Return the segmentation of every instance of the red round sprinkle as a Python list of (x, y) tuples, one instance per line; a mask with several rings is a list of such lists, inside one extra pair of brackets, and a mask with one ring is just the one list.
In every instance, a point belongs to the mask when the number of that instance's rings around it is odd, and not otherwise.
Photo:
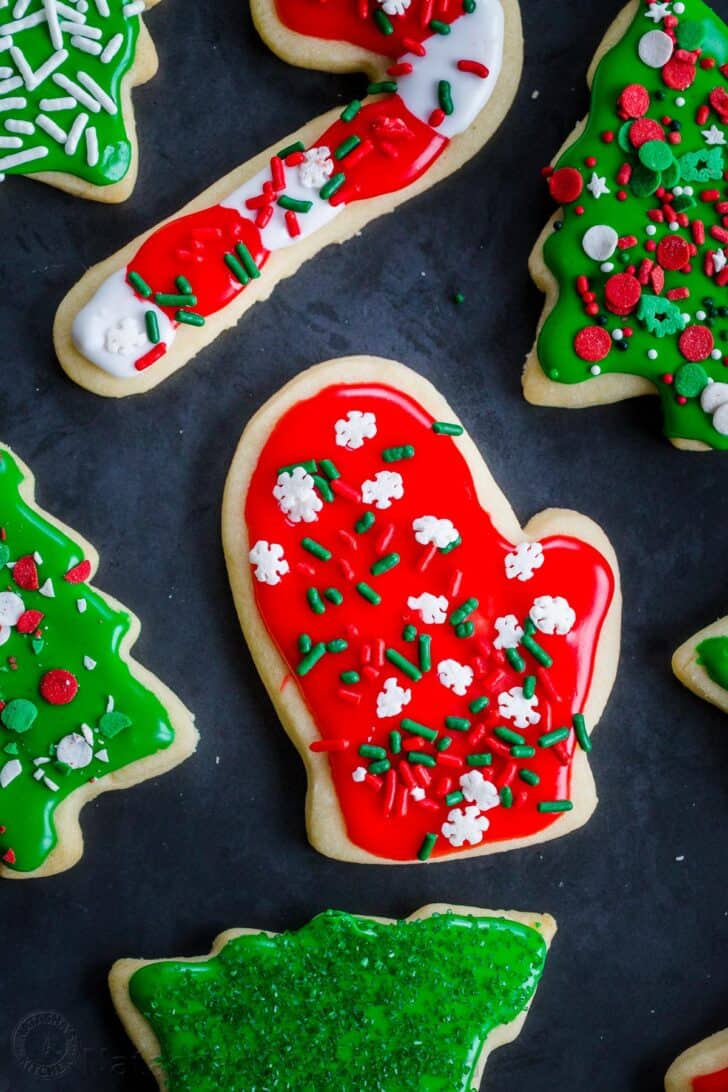
[(20, 617), (16, 625), (17, 631), (22, 634), (30, 634), (39, 626), (42, 621), (44, 616), (43, 612), (36, 610), (26, 610)]
[(615, 137), (614, 133), (611, 131), (604, 131), (601, 136), (602, 141), (607, 144), (610, 144), (614, 141)]
[(708, 359), (714, 347), (714, 340), (712, 332), (708, 327), (698, 324), (687, 326), (680, 336), (678, 346), (682, 355), (690, 362), (698, 362)]
[(671, 271), (677, 271), (683, 269), (690, 260), (690, 250), (688, 242), (678, 235), (674, 234), (664, 237), (657, 246), (657, 259), (662, 268)]
[(646, 88), (639, 84), (629, 84), (623, 91), (618, 100), (618, 104), (625, 116), (629, 118), (639, 118), (646, 114), (650, 104), (650, 97)]
[(588, 362), (595, 362), (603, 360), (610, 352), (612, 341), (610, 334), (602, 326), (593, 325), (582, 328), (576, 335), (574, 341), (574, 349), (579, 358)]
[(649, 118), (643, 117), (633, 122), (629, 130), (629, 139), (634, 148), (639, 148), (644, 144), (650, 141), (657, 140), (664, 140), (664, 129), (658, 122)]
[(674, 375), (670, 373), (666, 373), (661, 376), (663, 382), (668, 385), (672, 385), (674, 380)]
[(78, 680), (69, 672), (58, 668), (45, 673), (40, 682), (40, 692), (43, 698), (52, 705), (65, 705), (70, 703), (75, 697), (78, 691)]
[(569, 204), (576, 200), (582, 193), (584, 184), (583, 179), (579, 171), (571, 167), (566, 167), (555, 170), (548, 180), (549, 190), (554, 200), (561, 204)]
[(630, 314), (636, 307), (640, 299), (642, 290), (640, 283), (636, 277), (627, 273), (621, 273), (610, 276), (605, 285), (605, 299), (607, 307), (612, 313), (622, 316)]
[(662, 67), (662, 78), (664, 83), (670, 88), (676, 90), (685, 90), (691, 87), (696, 77), (697, 71), (695, 64), (691, 62), (686, 61), (673, 57)]
[(580, 205), (579, 205), (577, 206), (576, 206), (574, 212), (575, 210), (576, 215), (580, 216), (584, 215), (585, 211), (584, 207)]
[(618, 191), (616, 196), (619, 201), (626, 201), (628, 196), (627, 192), (623, 190)]
[(37, 566), (33, 555), (27, 555), (17, 560), (12, 571), (13, 579), (17, 586), (24, 590), (38, 590), (39, 586), (39, 582)]
[(67, 571), (64, 578), (67, 582), (75, 584), (87, 581), (91, 575), (91, 564), (88, 560), (84, 560)]

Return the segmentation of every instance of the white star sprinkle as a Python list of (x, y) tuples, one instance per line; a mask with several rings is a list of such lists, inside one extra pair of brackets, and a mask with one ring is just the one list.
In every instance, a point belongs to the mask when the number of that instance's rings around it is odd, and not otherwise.
[(713, 255), (713, 263), (715, 272), (721, 272), (728, 263), (728, 258), (723, 250), (717, 250)]
[(591, 192), (592, 196), (596, 199), (611, 192), (606, 183), (606, 176), (602, 177), (593, 172), (590, 181), (587, 185), (587, 189)]
[(702, 130), (702, 134), (707, 144), (711, 146), (720, 145), (725, 145), (726, 142), (724, 134), (714, 123), (708, 130)]
[(670, 14), (670, 10), (669, 3), (653, 2), (645, 13), (645, 17), (649, 18), (656, 24), (663, 21), (665, 17)]

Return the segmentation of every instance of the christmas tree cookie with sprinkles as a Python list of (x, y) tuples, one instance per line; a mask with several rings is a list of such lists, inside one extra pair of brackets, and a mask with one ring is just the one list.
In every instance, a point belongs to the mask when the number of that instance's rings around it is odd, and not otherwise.
[(73, 380), (98, 394), (119, 397), (148, 390), (183, 366), (257, 301), (268, 297), (278, 282), (327, 245), (356, 236), (365, 225), (449, 175), (480, 150), (503, 119), (516, 92), (522, 65), (522, 38), (517, 0), (319, 0), (252, 0), (253, 17), (266, 43), (286, 60), (298, 65), (336, 71), (365, 71), (370, 80), (365, 95), (314, 120), (227, 175), (174, 216), (88, 272), (63, 301), (56, 317), (54, 339), (60, 363)]
[(678, 1057), (666, 1074), (665, 1083), (665, 1092), (728, 1092), (728, 1030), (724, 1030), (691, 1047)]
[(209, 956), (159, 961), (119, 960), (108, 977), (113, 1001), (126, 1030), (165, 1092), (246, 1092), (250, 1089), (335, 1089), (344, 1092), (412, 1092), (477, 1092), (489, 1053), (519, 1036), (540, 980), (556, 925), (550, 916), (431, 904), (400, 922), (333, 911), (320, 914), (298, 930), (276, 934), (247, 929), (231, 930), (218, 936)]
[(159, 0), (0, 0), (0, 179), (21, 173), (78, 196), (109, 203), (125, 200), (134, 188), (137, 171), (137, 147), (131, 88), (150, 79), (157, 71), (156, 51), (140, 16)]
[(672, 660), (673, 671), (681, 682), (699, 696), (728, 712), (728, 617), (724, 617), (697, 633), (677, 649)]
[(702, 0), (635, 0), (615, 19), (590, 68), (591, 111), (544, 174), (551, 194), (560, 207), (544, 231), (531, 256), (531, 273), (547, 297), (536, 343), (525, 365), (524, 395), (532, 403), (579, 408), (656, 392), (661, 399), (665, 433), (677, 447), (694, 450), (728, 448), (728, 27)]
[(597, 803), (589, 766), (590, 736), (611, 691), (619, 652), (620, 594), (616, 557), (603, 531), (573, 511), (548, 510), (521, 527), (450, 407), (430, 384), (400, 364), (364, 356), (324, 363), (303, 373), (274, 396), (247, 425), (229, 472), (223, 504), (223, 539), (231, 585), (245, 637), (279, 717), (304, 760), (308, 776), (307, 825), (311, 844), (329, 857), (367, 863), (418, 863), (491, 853), (561, 836), (585, 823)]
[(129, 656), (141, 625), (130, 612), (89, 584), (99, 563), (95, 550), (77, 534), (39, 508), (34, 499), (34, 481), (29, 469), (5, 447), (0, 446), (0, 781), (0, 875), (11, 878), (46, 876), (65, 870), (77, 862), (84, 849), (78, 814), (85, 803), (106, 791), (128, 787), (176, 766), (195, 749), (197, 737), (192, 716), (164, 685)]

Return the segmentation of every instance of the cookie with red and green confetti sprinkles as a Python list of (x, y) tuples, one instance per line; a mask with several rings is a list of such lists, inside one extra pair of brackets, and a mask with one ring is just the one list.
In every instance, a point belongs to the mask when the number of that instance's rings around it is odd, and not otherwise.
[(48, 876), (75, 865), (84, 848), (78, 813), (86, 802), (106, 791), (130, 786), (172, 768), (194, 751), (197, 739), (192, 717), (175, 695), (129, 655), (141, 627), (134, 615), (90, 584), (99, 563), (95, 550), (77, 534), (39, 508), (34, 499), (34, 480), (28, 468), (7, 448), (0, 445), (0, 876), (18, 878)]
[[(504, 118), (515, 95), (521, 73), (523, 47), (518, 0), (437, 0), (376, 0), (250, 0), (254, 21), (266, 43), (289, 63), (332, 71), (364, 69), (369, 77), (366, 94), (310, 122), (227, 175), (181, 210), (87, 273), (63, 301), (56, 317), (54, 340), (61, 365), (73, 380), (98, 394), (119, 397), (147, 391), (187, 363), (223, 330), (235, 324), (246, 310), (322, 248), (357, 235), (366, 224), (450, 175), (481, 149)], [(346, 309), (346, 292), (339, 302)]]
[(728, 713), (728, 617), (723, 617), (694, 635), (682, 644), (673, 655), (672, 664), (674, 673), (681, 682), (699, 696)]
[(685, 1051), (675, 1061), (668, 1071), (665, 1078), (665, 1092), (728, 1092), (728, 1029), (713, 1035)]
[(124, 201), (134, 189), (137, 172), (137, 147), (130, 88), (151, 79), (158, 69), (157, 54), (141, 16), (159, 0), (77, 0), (73, 4), (54, 0), (7, 0), (0, 4), (0, 179), (24, 174), (78, 196), (109, 203)]
[(490, 1052), (519, 1036), (543, 972), (556, 923), (547, 915), (441, 905), (427, 905), (405, 920), (396, 921), (333, 911), (321, 913), (300, 929), (277, 934), (247, 929), (231, 930), (218, 936), (208, 957), (154, 961), (124, 959), (114, 965), (108, 978), (114, 1004), (128, 1034), (165, 1092), (209, 1092), (256, 1089), (336, 1089), (345, 1092), (412, 1092), (476, 1092)]
[(636, 0), (621, 12), (600, 46), (590, 72), (591, 102), (589, 115), (543, 175), (558, 208), (531, 255), (531, 275), (547, 297), (537, 339), (523, 374), (526, 399), (540, 405), (584, 407), (651, 393), (661, 398), (665, 434), (678, 448), (728, 450), (728, 31), (728, 27), (703, 0)]
[(616, 671), (621, 603), (616, 558), (604, 533), (584, 516), (564, 511), (540, 513), (523, 530), (454, 413), (432, 385), (402, 365), (367, 356), (329, 362), (305, 372), (275, 395), (248, 424), (230, 469), (223, 506), (223, 538), (230, 580), (244, 634), (280, 719), (304, 758), (309, 780), (307, 822), (310, 841), (323, 853), (340, 859), (381, 863), (437, 861), (498, 851), (560, 836), (585, 823), (597, 801), (589, 766), (590, 734), (606, 703)]

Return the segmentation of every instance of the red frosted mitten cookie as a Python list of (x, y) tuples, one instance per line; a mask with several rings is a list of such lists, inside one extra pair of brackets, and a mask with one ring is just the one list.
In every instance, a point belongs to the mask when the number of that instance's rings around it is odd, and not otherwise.
[(401, 365), (371, 358), (351, 358), (312, 368), (283, 389), (256, 416), (243, 435), (226, 487), (223, 527), (230, 578), (245, 635), (282, 721), (304, 757), (309, 774), (308, 825), (312, 844), (331, 856), (361, 861), (402, 862), (486, 853), (559, 836), (584, 823), (597, 803), (588, 763), (589, 737), (610, 692), (618, 655), (620, 598), (616, 560), (606, 536), (590, 521), (572, 512), (544, 511), (523, 532), (473, 445), (442, 398), (428, 383)]

